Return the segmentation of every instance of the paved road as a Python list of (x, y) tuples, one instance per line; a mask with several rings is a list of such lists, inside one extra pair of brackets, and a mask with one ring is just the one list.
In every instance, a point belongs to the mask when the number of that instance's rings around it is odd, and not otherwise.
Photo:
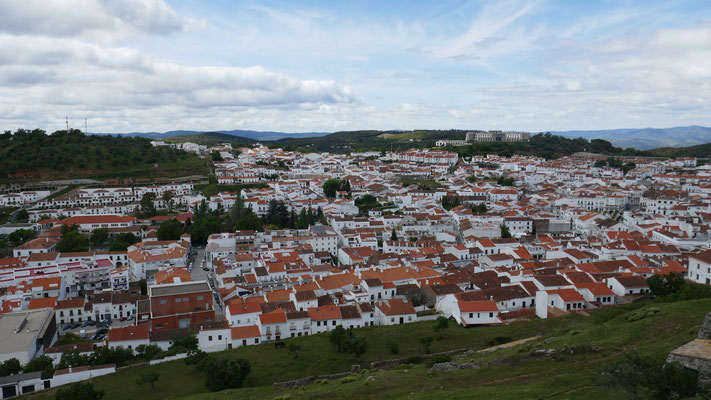
[(194, 259), (192, 264), (191, 277), (193, 281), (207, 280), (207, 273), (201, 269), (201, 264), (204, 259), (204, 248), (198, 248)]
[[(206, 264), (202, 264), (204, 257), (204, 248), (198, 248), (197, 253), (192, 264), (191, 277), (193, 281), (204, 280), (210, 282), (211, 279), (214, 284), (215, 280), (213, 271), (205, 271), (200, 267)], [(224, 311), (222, 307), (216, 300), (214, 303), (215, 305), (216, 319), (221, 320), (224, 316)], [(211, 289), (213, 290), (213, 296), (216, 292), (216, 288), (211, 285)]]

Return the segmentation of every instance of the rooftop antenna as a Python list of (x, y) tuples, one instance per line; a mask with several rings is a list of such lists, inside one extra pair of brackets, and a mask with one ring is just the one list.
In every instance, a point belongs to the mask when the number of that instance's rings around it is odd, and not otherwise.
[(65, 116), (66, 128), (66, 132), (69, 133), (68, 122), (68, 118), (69, 117)]

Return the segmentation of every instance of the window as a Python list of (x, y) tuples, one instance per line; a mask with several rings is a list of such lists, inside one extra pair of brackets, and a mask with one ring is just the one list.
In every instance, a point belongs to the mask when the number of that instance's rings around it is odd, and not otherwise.
[(161, 299), (160, 302), (160, 304), (167, 304), (167, 300), (165, 299)]
[(198, 295), (197, 300), (203, 300), (204, 298), (204, 296), (199, 296)]
[(212, 336), (208, 336), (208, 341), (212, 341)]
[(222, 340), (222, 335), (218, 335), (218, 340)]

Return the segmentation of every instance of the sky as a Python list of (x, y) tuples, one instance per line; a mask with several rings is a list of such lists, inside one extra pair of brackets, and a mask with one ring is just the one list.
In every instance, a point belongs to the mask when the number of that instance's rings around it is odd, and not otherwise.
[(531, 131), (604, 129), (711, 125), (711, 1), (641, 0), (637, 1), (537, 0), (465, 1), (364, 1), (30, 0), (0, 0), (0, 131), (21, 128), (64, 129), (66, 116), (72, 128), (104, 133), (185, 130), (207, 131), (240, 129), (291, 132), (324, 132), (366, 129), (493, 129)]

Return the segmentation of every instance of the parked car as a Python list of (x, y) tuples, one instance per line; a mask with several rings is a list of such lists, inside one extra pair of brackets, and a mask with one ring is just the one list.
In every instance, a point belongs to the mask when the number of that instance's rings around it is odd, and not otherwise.
[(97, 334), (106, 334), (108, 332), (108, 328), (101, 328), (97, 330)]
[(86, 320), (88, 321), (83, 321), (85, 322), (81, 323), (80, 327), (86, 327), (90, 325), (90, 321)]
[(91, 340), (99, 340), (103, 339), (104, 336), (101, 334), (97, 332), (91, 338)]

